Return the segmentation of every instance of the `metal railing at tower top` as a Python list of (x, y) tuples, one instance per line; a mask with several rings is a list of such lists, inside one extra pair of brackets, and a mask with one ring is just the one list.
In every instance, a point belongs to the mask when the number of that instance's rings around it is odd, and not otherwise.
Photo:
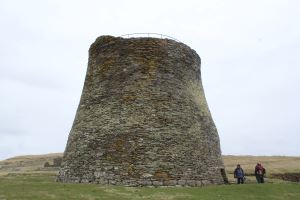
[(135, 38), (140, 37), (151, 37), (164, 39), (165, 38), (170, 39), (175, 41), (180, 42), (179, 40), (173, 37), (166, 35), (158, 33), (132, 33), (128, 34), (125, 34), (118, 37), (128, 38), (132, 38), (131, 37)]

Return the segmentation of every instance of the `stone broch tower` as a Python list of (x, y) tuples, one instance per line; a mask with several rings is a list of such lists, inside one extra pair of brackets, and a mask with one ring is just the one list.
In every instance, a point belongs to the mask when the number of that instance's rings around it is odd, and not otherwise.
[(126, 39), (119, 37), (101, 36), (90, 46), (88, 68), (80, 102), (68, 140), (63, 159), (62, 167), (56, 180), (64, 182), (91, 182), (95, 183), (137, 186), (150, 185), (181, 185), (198, 186), (212, 184), (223, 184), (226, 179), (223, 162), (221, 157), (219, 137), (206, 102), (201, 80), (200, 65), (200, 59), (196, 52), (186, 45), (169, 39), (147, 38), (130, 38)]

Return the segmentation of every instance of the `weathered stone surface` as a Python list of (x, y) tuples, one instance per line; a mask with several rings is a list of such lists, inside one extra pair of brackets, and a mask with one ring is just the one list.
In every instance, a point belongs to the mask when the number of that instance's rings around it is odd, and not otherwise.
[(163, 185), (168, 186), (173, 186), (177, 185), (177, 180), (164, 180)]
[(224, 167), (221, 156), (218, 134), (206, 102), (200, 76), (200, 59), (196, 52), (184, 44), (167, 39), (145, 38), (132, 38), (126, 39), (118, 37), (103, 36), (98, 38), (90, 47), (88, 68), (80, 102), (64, 154), (62, 166), (57, 180), (64, 182), (92, 182), (102, 184), (107, 184), (135, 186), (139, 185), (143, 186), (148, 185), (158, 186), (165, 185), (200, 186), (210, 184), (224, 184), (224, 175), (220, 174)]

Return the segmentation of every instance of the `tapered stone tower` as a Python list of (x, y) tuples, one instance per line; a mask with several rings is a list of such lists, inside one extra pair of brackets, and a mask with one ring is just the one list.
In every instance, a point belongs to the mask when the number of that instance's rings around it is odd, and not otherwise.
[(222, 184), (226, 181), (226, 177), (220, 149), (219, 137), (206, 102), (201, 80), (200, 65), (200, 59), (196, 52), (183, 43), (168, 39), (146, 38), (132, 38), (126, 39), (119, 37), (101, 36), (90, 46), (88, 68), (81, 98), (64, 154), (63, 161), (57, 180), (64, 182), (91, 182), (103, 184), (112, 184), (136, 186), (141, 185), (181, 185), (198, 186), (212, 184)]

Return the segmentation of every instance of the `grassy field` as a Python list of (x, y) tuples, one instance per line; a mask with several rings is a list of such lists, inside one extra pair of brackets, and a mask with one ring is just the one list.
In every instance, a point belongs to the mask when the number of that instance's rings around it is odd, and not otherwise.
[[(239, 163), (247, 174), (250, 174), (254, 172), (254, 168), (257, 162), (261, 162), (267, 171), (267, 176), (269, 176), (273, 173), (280, 173), (278, 174), (287, 173), (291, 173), (295, 172), (300, 173), (300, 157), (274, 156), (238, 156), (225, 155), (223, 158), (225, 166), (228, 176), (229, 180), (234, 181), (232, 173), (233, 173), (235, 166)], [(51, 165), (54, 158), (63, 156), (61, 153), (51, 153), (53, 154), (37, 155), (31, 155), (14, 157), (6, 160), (0, 161), (0, 175), (2, 174), (4, 175), (8, 173), (14, 172), (24, 173), (22, 172), (42, 171), (49, 170), (52, 168), (44, 169), (43, 167), (44, 163), (48, 161)], [(249, 177), (249, 181), (253, 179), (253, 177)]]
[(51, 153), (53, 154), (35, 155), (29, 155), (13, 157), (2, 161), (0, 161), (0, 175), (2, 174), (6, 174), (12, 172), (25, 172), (38, 171), (43, 168), (45, 162), (53, 163), (53, 159), (57, 157), (62, 157), (62, 153)]
[(249, 173), (254, 173), (254, 168), (255, 166), (258, 162), (263, 164), (263, 166), (267, 169), (267, 173), (269, 174), (274, 173), (283, 173), (290, 172), (288, 173), (296, 172), (300, 173), (300, 157), (275, 156), (232, 156), (226, 155), (228, 156), (223, 156), (224, 163), (227, 171), (231, 173), (235, 168), (237, 164), (241, 164), (241, 165), (246, 173), (251, 174)]
[[(246, 184), (242, 185), (238, 185), (234, 184), (218, 186), (209, 186), (200, 188), (182, 187), (162, 187), (158, 188), (148, 187), (131, 187), (103, 186), (92, 184), (66, 184), (54, 182), (57, 172), (57, 168), (43, 168), (44, 162), (52, 162), (54, 158), (62, 156), (60, 153), (56, 154), (20, 156), (5, 160), (0, 162), (0, 200), (21, 200), (68, 199), (85, 199), (89, 200), (106, 199), (153, 199), (157, 200), (182, 199), (188, 200), (189, 199), (212, 200), (216, 199), (221, 200), (233, 199), (254, 200), (266, 199), (283, 200), (287, 199), (292, 200), (300, 200), (300, 184), (274, 179), (268, 178), (266, 184), (259, 185), (255, 183), (255, 177), (247, 176)], [(229, 179), (233, 184), (234, 181), (232, 173), (237, 163), (240, 163), (247, 173), (253, 173), (253, 168), (257, 162), (261, 162), (266, 168), (268, 172), (268, 176), (273, 173), (283, 173), (300, 172), (300, 157), (290, 157), (274, 156), (268, 157), (246, 156), (225, 156), (223, 157)]]
[(300, 200), (300, 185), (295, 183), (267, 184), (221, 185), (223, 186), (209, 186), (200, 188), (184, 187), (162, 187), (158, 188), (148, 187), (128, 187), (106, 186), (102, 186), (91, 184), (71, 184), (55, 183), (55, 173), (51, 172), (46, 173), (15, 173), (4, 175), (0, 177), (0, 200), (44, 200), (48, 199), (67, 200), (77, 199), (98, 200), (102, 199), (121, 200), (149, 199), (160, 200), (184, 199), (185, 200), (193, 199), (214, 200), (230, 200), (234, 199), (253, 200), (264, 200), (268, 199), (277, 200)]

